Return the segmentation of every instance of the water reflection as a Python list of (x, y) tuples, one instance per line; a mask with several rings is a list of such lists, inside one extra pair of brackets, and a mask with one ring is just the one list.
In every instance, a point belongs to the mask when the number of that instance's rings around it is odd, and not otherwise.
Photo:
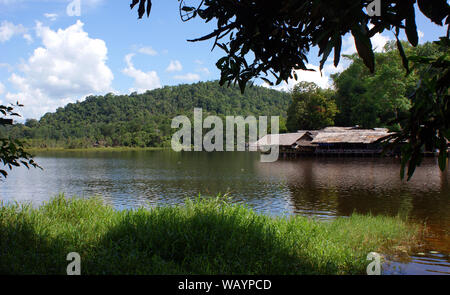
[[(429, 230), (424, 247), (419, 252), (439, 251), (444, 256), (437, 258), (442, 266), (436, 265), (435, 271), (442, 271), (439, 267), (448, 268), (450, 248), (450, 203), (449, 170), (441, 173), (437, 167), (435, 159), (426, 159), (410, 182), (399, 180), (399, 163), (397, 159), (355, 158), (306, 158), (295, 160), (282, 160), (275, 163), (261, 163), (257, 153), (175, 153), (168, 151), (146, 152), (87, 152), (46, 153), (40, 154), (37, 160), (45, 169), (45, 171), (20, 169), (12, 171), (6, 182), (0, 183), (0, 200), (30, 202), (36, 205), (61, 192), (82, 197), (99, 195), (108, 203), (119, 209), (166, 204), (181, 204), (188, 197), (196, 197), (199, 193), (212, 196), (218, 193), (228, 193), (234, 202), (246, 204), (261, 212), (275, 215), (290, 214), (300, 214), (328, 220), (337, 216), (348, 216), (354, 212), (390, 215), (408, 215), (414, 222), (425, 223)], [(422, 264), (424, 258), (419, 256), (407, 264), (407, 273), (415, 272), (417, 267), (424, 271), (430, 267)]]
[(444, 254), (434, 251), (431, 253), (423, 253), (419, 256), (414, 255), (408, 262), (395, 262), (389, 261), (383, 265), (383, 274), (396, 275), (412, 274), (419, 275), (450, 275), (450, 259), (449, 255)]
[(290, 192), (291, 205), (295, 213), (313, 215), (322, 218), (332, 218), (336, 216), (348, 216), (355, 212), (365, 214), (369, 213), (393, 216), (397, 215), (408, 216), (414, 221), (428, 226), (427, 244), (429, 249), (440, 249), (446, 252), (450, 252), (450, 237), (449, 233), (450, 223), (450, 193), (448, 183), (449, 171), (442, 173), (436, 166), (435, 159), (426, 159), (425, 163), (418, 170), (410, 182), (402, 181), (399, 176), (399, 165), (396, 159), (367, 159), (347, 158), (343, 159), (315, 158), (313, 159), (301, 159), (294, 161), (282, 161), (272, 164), (255, 163), (259, 167), (258, 172), (262, 176), (277, 175), (281, 179), (285, 179)]

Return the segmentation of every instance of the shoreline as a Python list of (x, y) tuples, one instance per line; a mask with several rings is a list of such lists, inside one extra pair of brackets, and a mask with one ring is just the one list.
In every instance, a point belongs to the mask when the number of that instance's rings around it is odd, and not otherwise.
[(117, 152), (138, 151), (159, 151), (172, 149), (169, 147), (144, 147), (146, 148), (138, 147), (91, 147), (89, 148), (77, 148), (73, 149), (67, 148), (25, 148), (25, 151), (30, 153), (53, 152)]

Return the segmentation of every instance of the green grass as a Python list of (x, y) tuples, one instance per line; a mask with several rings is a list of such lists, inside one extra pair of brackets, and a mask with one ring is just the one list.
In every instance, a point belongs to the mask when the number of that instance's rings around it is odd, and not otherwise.
[(69, 252), (80, 252), (82, 274), (364, 274), (368, 263), (366, 259), (368, 253), (374, 251), (392, 251), (396, 246), (413, 245), (419, 228), (405, 222), (400, 218), (354, 215), (348, 218), (339, 218), (331, 222), (323, 222), (298, 216), (292, 217), (276, 218), (258, 214), (244, 206), (228, 204), (224, 198), (188, 200), (184, 206), (162, 207), (125, 211), (117, 211), (105, 205), (98, 199), (70, 199), (60, 196), (36, 209), (28, 205), (0, 205), (0, 274), (65, 274), (67, 265), (66, 256)]

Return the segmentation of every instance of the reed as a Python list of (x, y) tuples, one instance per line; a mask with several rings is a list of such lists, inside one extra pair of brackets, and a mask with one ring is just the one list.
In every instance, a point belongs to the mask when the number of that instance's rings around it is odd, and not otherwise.
[(78, 252), (81, 256), (82, 274), (364, 274), (368, 263), (366, 259), (368, 253), (374, 251), (389, 252), (401, 245), (413, 245), (418, 234), (418, 227), (410, 224), (399, 217), (365, 216), (354, 214), (350, 217), (325, 222), (299, 216), (283, 217), (272, 217), (259, 214), (242, 205), (232, 205), (223, 197), (187, 200), (184, 205), (133, 210), (117, 211), (106, 205), (99, 199), (68, 199), (62, 195), (37, 208), (21, 204), (0, 204), (0, 274), (65, 274), (67, 265), (66, 256), (69, 252)]

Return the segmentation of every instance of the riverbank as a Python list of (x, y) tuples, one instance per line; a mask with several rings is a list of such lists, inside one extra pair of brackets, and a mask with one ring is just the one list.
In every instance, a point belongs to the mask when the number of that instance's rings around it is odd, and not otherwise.
[(26, 205), (0, 205), (0, 274), (65, 274), (67, 265), (66, 256), (70, 251), (81, 254), (82, 274), (364, 274), (368, 263), (366, 257), (369, 252), (391, 253), (400, 247), (406, 249), (417, 242), (418, 227), (407, 223), (399, 218), (353, 215), (348, 218), (339, 218), (331, 222), (323, 222), (299, 216), (288, 218), (276, 218), (258, 214), (242, 206), (228, 204), (223, 198), (188, 201), (183, 206), (167, 207), (129, 211), (117, 211), (105, 205), (98, 199), (70, 199), (60, 196), (36, 209)]
[(89, 148), (73, 148), (75, 149), (67, 148), (26, 148), (25, 150), (29, 153), (34, 154), (44, 152), (116, 152), (139, 151), (152, 151), (167, 150), (171, 147), (91, 147)]

